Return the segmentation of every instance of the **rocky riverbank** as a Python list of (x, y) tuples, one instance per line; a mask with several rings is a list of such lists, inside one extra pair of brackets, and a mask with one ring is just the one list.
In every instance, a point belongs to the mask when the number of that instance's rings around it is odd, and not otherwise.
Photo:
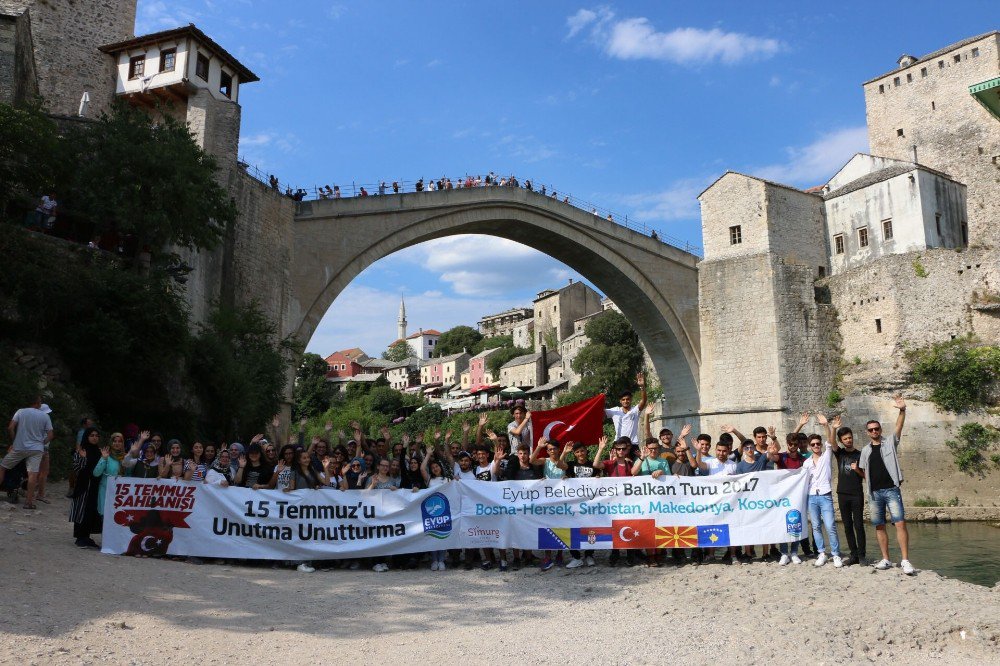
[(230, 663), (327, 661), (372, 664), (403, 660), (440, 663), (661, 663), (665, 662), (726, 664), (771, 663), (994, 663), (1000, 650), (1000, 585), (988, 588), (943, 578), (927, 570), (908, 578), (901, 571), (766, 564), (609, 569), (602, 564), (590, 569), (508, 572), (331, 570), (302, 575), (294, 570), (114, 557), (74, 547), (66, 517), (68, 500), (55, 499), (34, 513), (17, 508), (0, 512), (0, 547), (7, 580), (0, 604), (0, 663), (35, 664)]

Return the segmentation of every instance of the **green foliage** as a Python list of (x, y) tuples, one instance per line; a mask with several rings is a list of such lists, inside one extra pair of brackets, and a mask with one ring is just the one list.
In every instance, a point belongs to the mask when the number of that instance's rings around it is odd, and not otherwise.
[(459, 325), (446, 331), (441, 334), (435, 346), (435, 356), (445, 356), (464, 352), (475, 353), (470, 351), (484, 338), (476, 329), (463, 325)]
[(855, 356), (852, 361), (854, 365), (859, 365), (863, 362), (859, 356)]
[(544, 343), (549, 351), (558, 351), (559, 347), (555, 326), (545, 333), (544, 338)]
[(33, 103), (22, 108), (16, 108), (6, 104), (0, 104), (0, 184), (0, 215), (4, 212), (9, 202), (18, 201), (22, 207), (31, 210), (35, 200), (40, 194), (51, 191), (60, 179), (60, 166), (62, 162), (58, 157), (60, 147), (56, 125), (44, 114), (40, 103)]
[(173, 244), (191, 248), (213, 248), (221, 238), (223, 229), (237, 218), (235, 204), (216, 179), (217, 166), (214, 158), (196, 144), (186, 124), (165, 113), (155, 121), (142, 111), (120, 102), (110, 114), (73, 130), (66, 138), (66, 159), (73, 165), (72, 180), (67, 185), (66, 201), (76, 212), (94, 223), (98, 233), (112, 230), (136, 235), (140, 247), (147, 245), (154, 250)]
[(302, 418), (311, 418), (323, 413), (329, 409), (334, 391), (331, 384), (327, 380), (326, 375), (329, 370), (328, 364), (321, 356), (311, 353), (304, 354), (297, 370), (294, 388), (293, 419), (297, 421)]
[(559, 403), (565, 404), (603, 392), (607, 395), (608, 404), (616, 404), (620, 394), (634, 389), (635, 376), (642, 369), (643, 357), (637, 334), (624, 316), (613, 310), (609, 310), (587, 322), (585, 333), (590, 341), (573, 360), (572, 367), (581, 377), (580, 382), (560, 398)]
[(952, 452), (956, 467), (961, 471), (970, 475), (984, 476), (988, 469), (987, 459), (984, 454), (1000, 439), (1000, 431), (991, 426), (977, 423), (965, 423), (959, 429), (957, 439), (945, 441), (947, 446)]
[(352, 401), (358, 400), (366, 396), (372, 387), (371, 383), (358, 381), (346, 382), (346, 387), (344, 388), (345, 400)]
[(505, 364), (516, 357), (531, 354), (532, 350), (516, 347), (502, 347), (495, 353), (489, 356), (486, 360), (486, 367), (490, 374), (499, 382), (500, 368)]
[(398, 391), (387, 386), (374, 386), (369, 392), (367, 396), (367, 402), (369, 411), (385, 415), (389, 421), (395, 417), (397, 413), (403, 406), (402, 394)]
[(945, 501), (939, 500), (933, 497), (926, 496), (924, 497), (918, 497), (914, 502), (914, 506), (921, 507), (952, 507), (959, 506), (960, 502), (957, 496)]
[(445, 419), (445, 414), (438, 404), (428, 404), (416, 411), (405, 421), (406, 431), (414, 433), (425, 432), (443, 423)]
[(285, 369), (287, 346), (276, 341), (276, 328), (254, 303), (248, 306), (235, 308), (218, 307), (210, 315), (207, 324), (202, 326), (193, 346), (191, 373), (203, 402), (206, 423), (210, 432), (220, 439), (228, 440), (237, 435), (263, 431), (265, 423), (279, 410), (285, 384)]
[(913, 260), (912, 265), (916, 276), (920, 278), (924, 278), (928, 277), (929, 273), (920, 261), (919, 258)]
[(992, 404), (997, 381), (1000, 376), (1000, 347), (993, 345), (983, 345), (970, 336), (907, 351), (907, 357), (912, 365), (914, 380), (932, 386), (931, 401), (943, 409), (955, 412), (964, 412)]
[(410, 344), (404, 340), (398, 340), (389, 346), (381, 355), (382, 359), (396, 363), (401, 362), (410, 357), (416, 357), (417, 355)]
[(827, 407), (832, 409), (836, 407), (844, 398), (839, 389), (833, 387), (827, 395), (826, 400)]
[(504, 347), (513, 347), (513, 335), (504, 335), (484, 338), (471, 347), (470, 354), (474, 355), (486, 350)]

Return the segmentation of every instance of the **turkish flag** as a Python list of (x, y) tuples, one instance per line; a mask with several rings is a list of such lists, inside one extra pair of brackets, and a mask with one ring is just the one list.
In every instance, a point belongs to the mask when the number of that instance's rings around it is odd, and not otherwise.
[(629, 520), (612, 520), (613, 540), (613, 548), (619, 549), (636, 548), (656, 548), (656, 527), (654, 519), (633, 519)]
[[(605, 394), (600, 394), (592, 398), (580, 401), (554, 409), (541, 411), (532, 411), (530, 416), (532, 431), (536, 438), (543, 437), (550, 440), (557, 440), (561, 447), (570, 441), (583, 442), (589, 445), (596, 444), (603, 433)], [(544, 452), (538, 457), (545, 457)]]

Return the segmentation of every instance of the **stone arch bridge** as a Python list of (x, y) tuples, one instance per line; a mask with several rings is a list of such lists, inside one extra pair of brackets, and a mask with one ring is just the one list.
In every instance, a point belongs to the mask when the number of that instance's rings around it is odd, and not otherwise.
[(633, 325), (649, 353), (675, 414), (698, 412), (699, 344), (698, 279), (696, 256), (558, 200), (520, 188), (484, 187), (416, 193), (310, 201), (298, 204), (294, 225), (290, 299), (286, 314), (289, 330), (305, 344), (332, 303), (354, 278), (373, 263), (399, 250), (433, 239), (460, 234), (484, 234), (512, 240), (538, 250), (573, 268), (611, 298)]

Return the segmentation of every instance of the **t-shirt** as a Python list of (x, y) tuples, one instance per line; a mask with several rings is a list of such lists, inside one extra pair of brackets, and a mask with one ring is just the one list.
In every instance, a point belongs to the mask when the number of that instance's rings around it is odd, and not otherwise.
[(736, 473), (739, 474), (758, 472), (764, 470), (768, 462), (769, 462), (767, 456), (760, 452), (756, 452), (754, 462), (748, 462), (741, 458), (739, 462), (736, 465)]
[(654, 472), (659, 470), (667, 474), (671, 473), (670, 463), (666, 460), (658, 458), (651, 458), (647, 457), (640, 462), (639, 475), (650, 475)]
[(538, 478), (535, 470), (533, 466), (529, 466), (529, 468), (522, 468), (518, 462), (513, 469), (511, 477), (515, 480), (532, 480)]
[(786, 452), (782, 452), (779, 459), (778, 466), (781, 469), (785, 469), (792, 470), (799, 469), (802, 467), (804, 460), (800, 455), (794, 459)]
[(861, 451), (857, 449), (848, 450), (842, 448), (838, 448), (833, 452), (837, 459), (838, 469), (838, 477), (837, 494), (863, 496), (862, 477), (850, 468), (852, 463), (856, 464), (860, 461)]
[(634, 406), (627, 412), (620, 407), (605, 409), (605, 416), (611, 419), (613, 423), (615, 431), (615, 440), (627, 436), (635, 447), (639, 445), (639, 410), (638, 406)]
[(440, 477), (431, 477), (428, 482), (428, 488), (432, 488), (437, 487), (443, 485), (448, 482), (446, 478)]
[(474, 477), (479, 480), (486, 481), (490, 481), (495, 480), (493, 476), (492, 469), (492, 465), (482, 466), (477, 465), (474, 472)]
[(472, 468), (468, 471), (462, 471), (460, 467), (456, 467), (455, 472), (454, 478), (464, 480), (474, 480), (477, 478), (475, 472)]
[(592, 478), (600, 475), (600, 471), (595, 469), (590, 461), (585, 461), (581, 463), (576, 462), (568, 464), (566, 472), (566, 478)]
[(284, 469), (277, 473), (277, 477), (275, 487), (275, 489), (281, 491), (289, 487), (291, 483), (293, 470), (289, 467), (285, 467)]
[(737, 463), (730, 461), (724, 463), (719, 461), (716, 456), (702, 458), (702, 462), (708, 467), (707, 474), (704, 469), (700, 474), (709, 476), (722, 474), (727, 475), (736, 474)]
[(512, 434), (518, 425), (516, 421), (511, 421), (508, 425), (507, 429), (511, 452), (515, 452), (521, 443), (529, 445), (529, 451), (533, 451), (535, 444), (532, 435), (532, 427), (529, 420), (519, 435)]
[(244, 468), (243, 483), (243, 487), (251, 488), (255, 485), (267, 485), (270, 481), (273, 470), (267, 466), (262, 464), (254, 467), (249, 464)]
[(684, 461), (677, 461), (672, 464), (671, 469), (672, 473), (677, 476), (693, 476), (693, 469), (691, 463), (686, 460)]
[(870, 490), (872, 491), (888, 489), (896, 487), (894, 482), (887, 469), (881, 454), (881, 444), (877, 445), (873, 443), (868, 461), (868, 468), (867, 473), (870, 484)]
[(631, 460), (626, 458), (624, 461), (619, 462), (614, 459), (608, 460), (603, 463), (604, 475), (610, 477), (627, 477), (632, 476), (631, 470), (633, 463)]
[(565, 477), (565, 471), (557, 466), (551, 459), (546, 458), (543, 465), (543, 473), (545, 478), (550, 479), (561, 479)]
[(54, 429), (49, 415), (41, 410), (33, 407), (18, 409), (11, 419), (16, 423), (16, 430), (13, 445), (13, 451), (43, 451), (48, 432)]

